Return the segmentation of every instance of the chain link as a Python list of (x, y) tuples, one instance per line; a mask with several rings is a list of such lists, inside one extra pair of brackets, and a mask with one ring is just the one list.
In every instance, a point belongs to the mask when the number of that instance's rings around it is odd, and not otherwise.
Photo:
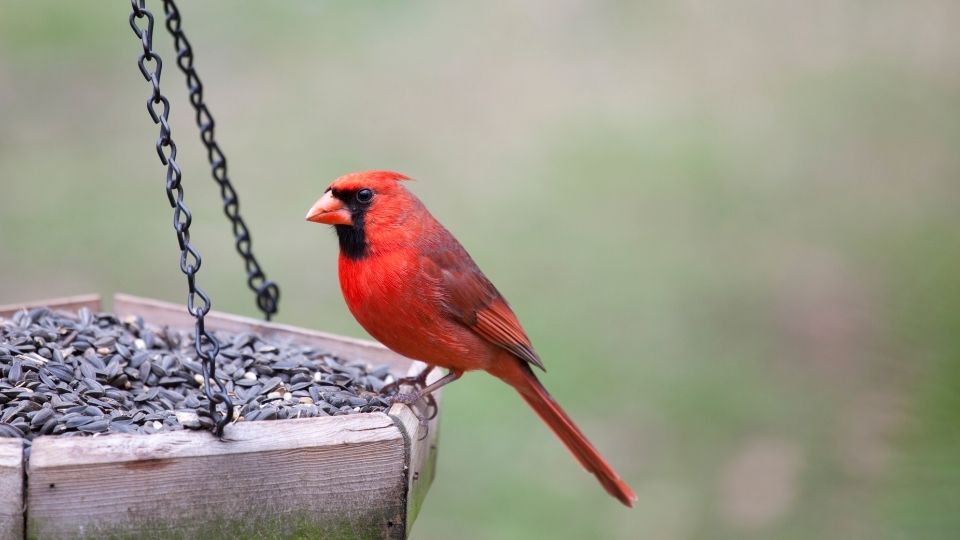
[(257, 304), (268, 322), (277, 311), (280, 291), (275, 283), (267, 279), (252, 251), (252, 240), (248, 228), (239, 213), (239, 201), (238, 196), (227, 174), (227, 162), (224, 154), (215, 139), (214, 132), (215, 122), (203, 98), (203, 85), (194, 67), (194, 54), (189, 41), (181, 28), (182, 22), (178, 8), (173, 0), (163, 0), (166, 17), (166, 27), (174, 40), (174, 45), (177, 52), (177, 65), (185, 76), (189, 95), (189, 100), (196, 113), (196, 122), (202, 142), (206, 149), (213, 179), (219, 186), (225, 215), (231, 221), (236, 250), (244, 261), (248, 285), (255, 294)]
[[(233, 416), (233, 405), (222, 380), (216, 378), (216, 360), (220, 350), (220, 345), (216, 338), (206, 330), (204, 318), (211, 308), (211, 299), (196, 283), (196, 277), (201, 265), (200, 254), (191, 243), (189, 229), (192, 219), (191, 213), (184, 202), (184, 191), (181, 183), (182, 177), (180, 168), (176, 161), (177, 148), (172, 138), (169, 122), (169, 101), (160, 91), (160, 80), (162, 69), (162, 60), (152, 47), (154, 20), (153, 14), (145, 8), (145, 0), (131, 0), (132, 12), (129, 18), (130, 25), (142, 46), (142, 53), (139, 58), (138, 66), (145, 79), (151, 84), (151, 94), (147, 101), (147, 109), (153, 122), (161, 127), (155, 147), (160, 160), (166, 167), (166, 193), (173, 212), (173, 223), (180, 251), (180, 268), (186, 277), (188, 286), (187, 309), (195, 319), (194, 341), (196, 353), (202, 364), (204, 392), (208, 400), (211, 415), (215, 422), (215, 433), (220, 437), (226, 424)], [(216, 406), (222, 402), (227, 410), (220, 417)], [(217, 389), (212, 388), (211, 380), (216, 383)], [(162, 110), (158, 112), (157, 105), (162, 105)]]

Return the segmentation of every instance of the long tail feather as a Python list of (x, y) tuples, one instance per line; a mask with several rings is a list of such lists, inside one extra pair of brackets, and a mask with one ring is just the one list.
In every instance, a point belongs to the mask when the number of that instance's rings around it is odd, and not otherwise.
[(607, 492), (628, 507), (632, 507), (636, 497), (632, 490), (615, 472), (541, 384), (529, 366), (511, 357), (508, 365), (503, 365), (491, 372), (517, 389), (523, 398), (565, 445), (585, 469), (595, 475)]

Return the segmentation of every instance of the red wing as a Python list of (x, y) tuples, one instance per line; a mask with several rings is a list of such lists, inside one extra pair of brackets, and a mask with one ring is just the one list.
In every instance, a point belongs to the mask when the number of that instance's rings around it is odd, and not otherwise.
[(426, 269), (438, 279), (443, 294), (444, 306), (451, 316), (490, 342), (512, 353), (523, 360), (544, 369), (542, 362), (534, 350), (521, 325), (507, 303), (493, 285), (483, 274), (459, 243), (450, 236), (444, 246), (431, 249), (425, 264)]
[(503, 298), (498, 296), (496, 300), (484, 309), (479, 310), (476, 314), (476, 325), (472, 327), (477, 333), (492, 342), (508, 350), (518, 357), (545, 370), (543, 365), (513, 312)]

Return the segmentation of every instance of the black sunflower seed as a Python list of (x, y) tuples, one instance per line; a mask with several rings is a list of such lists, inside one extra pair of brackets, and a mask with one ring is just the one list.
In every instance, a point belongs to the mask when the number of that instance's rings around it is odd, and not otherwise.
[[(0, 319), (0, 436), (24, 437), (28, 443), (36, 435), (79, 436), (100, 433), (147, 433), (184, 429), (208, 429), (214, 425), (203, 390), (203, 367), (196, 357), (192, 334), (167, 327), (155, 328), (136, 317), (119, 320), (113, 315), (82, 310), (75, 315), (41, 309), (18, 313), (9, 319)], [(249, 421), (310, 417), (386, 410), (387, 402), (368, 393), (381, 389), (390, 370), (346, 361), (316, 348), (248, 333), (238, 334), (215, 333), (222, 346), (217, 362), (217, 373), (238, 408), (237, 416)]]

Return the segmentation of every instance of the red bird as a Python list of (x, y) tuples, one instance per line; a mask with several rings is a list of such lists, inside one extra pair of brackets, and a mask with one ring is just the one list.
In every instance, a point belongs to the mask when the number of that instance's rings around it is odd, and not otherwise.
[(335, 180), (308, 212), (306, 220), (335, 226), (340, 246), (338, 267), (341, 289), (351, 313), (372, 336), (397, 353), (449, 371), (444, 377), (404, 398), (416, 400), (459, 378), (465, 371), (484, 370), (513, 386), (588, 471), (595, 475), (608, 493), (630, 507), (637, 497), (608, 464), (539, 382), (530, 366), (544, 367), (512, 310), (493, 284), (486, 278), (460, 243), (431, 215), (418, 198), (398, 182), (409, 178), (389, 170), (351, 173)]

